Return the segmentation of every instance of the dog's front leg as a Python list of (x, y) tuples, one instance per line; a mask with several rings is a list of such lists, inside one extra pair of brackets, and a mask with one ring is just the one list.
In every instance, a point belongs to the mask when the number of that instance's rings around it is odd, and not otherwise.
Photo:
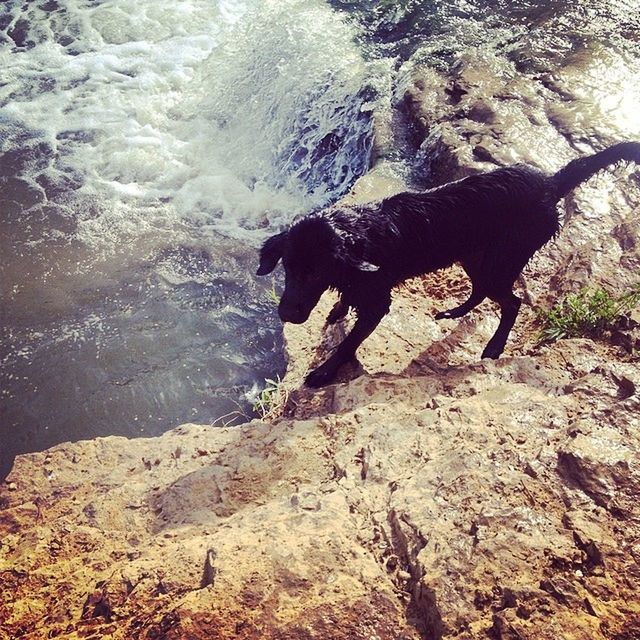
[(386, 304), (381, 304), (358, 311), (358, 318), (351, 331), (328, 359), (308, 375), (305, 381), (308, 386), (316, 388), (331, 383), (340, 367), (352, 359), (361, 343), (370, 335), (389, 310), (390, 300), (387, 300)]

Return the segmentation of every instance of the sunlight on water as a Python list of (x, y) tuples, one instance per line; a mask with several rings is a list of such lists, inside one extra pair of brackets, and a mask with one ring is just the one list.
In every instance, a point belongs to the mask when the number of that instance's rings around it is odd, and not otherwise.
[(625, 59), (621, 57), (614, 57), (606, 52), (601, 52), (603, 56), (595, 58), (593, 63), (587, 70), (583, 79), (585, 94), (590, 96), (599, 106), (602, 113), (602, 118), (612, 130), (617, 132), (621, 137), (632, 137), (640, 140), (640, 83), (633, 81), (640, 77), (640, 61), (636, 59)]

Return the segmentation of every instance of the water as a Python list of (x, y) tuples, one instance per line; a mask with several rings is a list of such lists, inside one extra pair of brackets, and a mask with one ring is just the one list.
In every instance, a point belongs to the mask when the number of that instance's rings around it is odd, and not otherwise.
[(638, 54), (638, 29), (640, 25), (640, 4), (635, 0), (469, 0), (404, 0), (397, 2), (390, 0), (330, 0), (332, 6), (348, 12), (360, 26), (359, 40), (374, 55), (392, 56), (403, 62), (419, 51), (421, 60), (438, 66), (453, 62), (458, 55), (469, 49), (480, 48), (501, 52), (509, 59), (520, 61), (524, 67), (553, 69), (565, 62), (570, 55), (580, 49), (598, 42), (622, 51)]
[(185, 421), (238, 420), (251, 413), (251, 399), (266, 378), (282, 372), (281, 329), (270, 294), (272, 280), (254, 278), (257, 248), (262, 240), (298, 215), (337, 199), (370, 166), (373, 112), (391, 108), (395, 83), (412, 60), (446, 71), (464, 51), (489, 51), (508, 60), (520, 73), (551, 74), (579, 51), (603, 51), (584, 66), (582, 111), (597, 122), (606, 118), (613, 137), (639, 132), (637, 83), (640, 6), (635, 0), (515, 0), (402, 1), (300, 0), (9, 0), (0, 7), (0, 476), (6, 474), (15, 453), (41, 449), (58, 442), (110, 434), (153, 435)]
[(251, 415), (251, 393), (284, 369), (280, 324), (268, 291), (273, 283), (255, 279), (256, 248), (268, 234), (297, 215), (337, 198), (367, 167), (371, 134), (368, 102), (372, 96), (368, 69), (354, 41), (354, 27), (320, 0), (249, 1), (193, 0), (177, 3), (166, 0), (40, 0), (4, 3), (0, 9), (0, 256), (2, 309), (0, 319), (0, 475), (6, 473), (15, 453), (44, 448), (58, 442), (110, 434), (151, 435), (186, 421), (210, 422)]

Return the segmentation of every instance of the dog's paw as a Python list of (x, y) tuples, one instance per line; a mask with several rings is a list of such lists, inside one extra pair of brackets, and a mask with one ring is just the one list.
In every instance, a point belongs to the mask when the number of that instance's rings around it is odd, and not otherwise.
[(330, 312), (327, 318), (326, 323), (330, 325), (334, 324), (345, 317), (349, 309), (348, 305), (343, 304), (340, 300), (334, 306)]
[(446, 310), (448, 311), (443, 311), (436, 313), (435, 318), (437, 320), (445, 319), (449, 319), (453, 317), (451, 313), (451, 310)]
[(335, 376), (335, 371), (333, 367), (326, 367), (321, 365), (306, 376), (305, 383), (306, 385), (313, 388), (319, 388), (331, 383)]
[(498, 359), (503, 352), (503, 348), (499, 347), (492, 347), (491, 345), (487, 345), (483, 352), (481, 357), (484, 359)]

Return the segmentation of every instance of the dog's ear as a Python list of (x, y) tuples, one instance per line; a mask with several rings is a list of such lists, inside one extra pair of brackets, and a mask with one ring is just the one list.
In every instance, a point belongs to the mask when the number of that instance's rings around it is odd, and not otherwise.
[(264, 275), (273, 271), (283, 254), (284, 248), (288, 235), (288, 231), (284, 231), (267, 239), (264, 243), (260, 251), (260, 262), (256, 275)]

